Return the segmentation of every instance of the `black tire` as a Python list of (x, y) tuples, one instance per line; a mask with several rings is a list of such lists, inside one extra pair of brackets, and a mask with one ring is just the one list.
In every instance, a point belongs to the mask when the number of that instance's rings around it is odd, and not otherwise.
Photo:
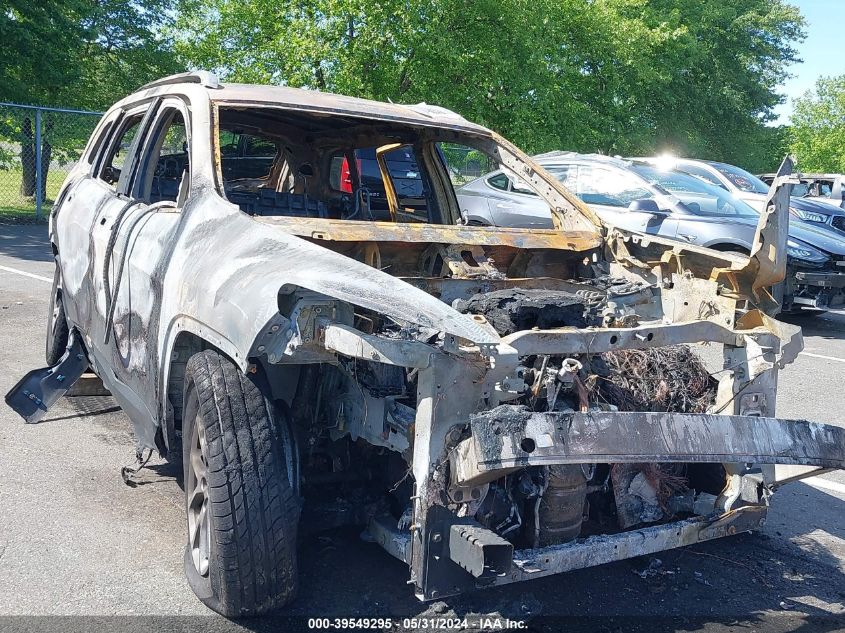
[[(206, 350), (191, 357), (186, 368), (183, 425), (183, 466), (185, 474), (186, 509), (189, 515), (189, 537), (184, 563), (189, 584), (201, 601), (216, 612), (228, 617), (252, 616), (266, 613), (293, 600), (298, 586), (296, 548), (300, 503), (297, 493), (290, 480), (295, 456), (286, 420), (278, 420), (271, 405), (252, 382), (228, 359), (214, 351)], [(202, 496), (193, 494), (189, 482), (192, 471), (192, 442), (202, 430), (205, 434), (203, 455), (205, 460), (207, 524), (206, 540), (195, 539), (207, 544), (207, 558), (203, 559), (191, 542), (191, 514), (191, 500)], [(203, 560), (207, 560), (207, 570), (202, 574)], [(194, 556), (199, 555), (199, 567), (195, 562)]]
[(62, 293), (60, 281), (60, 271), (57, 263), (55, 271), (48, 313), (45, 357), (48, 366), (56, 365), (65, 352), (68, 344), (69, 330), (62, 299)]

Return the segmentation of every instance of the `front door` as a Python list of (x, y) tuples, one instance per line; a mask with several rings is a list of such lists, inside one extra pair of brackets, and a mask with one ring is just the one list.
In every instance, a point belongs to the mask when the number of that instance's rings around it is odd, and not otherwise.
[(133, 421), (136, 433), (147, 445), (151, 445), (158, 420), (158, 402), (160, 311), (164, 289), (164, 278), (179, 226), (180, 211), (190, 187), (190, 160), (187, 109), (179, 99), (165, 99), (145, 118), (138, 137), (132, 143), (131, 166), (125, 166), (118, 183), (119, 196), (102, 207), (91, 236), (97, 255), (94, 273), (102, 278), (98, 298), (98, 327), (91, 328), (89, 350), (97, 359), (101, 377)]

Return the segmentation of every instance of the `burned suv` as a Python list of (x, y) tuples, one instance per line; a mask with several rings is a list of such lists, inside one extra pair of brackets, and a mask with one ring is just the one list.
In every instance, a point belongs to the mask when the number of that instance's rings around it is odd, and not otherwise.
[[(777, 370), (793, 360), (802, 347), (800, 329), (773, 319), (779, 307), (769, 289), (785, 276), (789, 160), (780, 169), (749, 258), (606, 226), (553, 176), (502, 137), (441, 107), (381, 103), (283, 87), (222, 84), (206, 72), (154, 81), (107, 111), (61, 191), (49, 221), (56, 266), (45, 368), (29, 372), (5, 398), (27, 421), (36, 421), (90, 367), (101, 379), (134, 424), (139, 459), (152, 450), (183, 464), (187, 536), (184, 564), (189, 583), (203, 603), (228, 617), (261, 613), (291, 601), (297, 589), (297, 531), (311, 525), (365, 524), (372, 539), (407, 565), (417, 597), (426, 600), (627, 558), (755, 529), (763, 523), (771, 492), (782, 482), (845, 464), (845, 437), (841, 428), (775, 417)], [(452, 180), (465, 181), (460, 164), (502, 169), (536, 191), (553, 210), (553, 227), (536, 230), (463, 226)], [(263, 167), (230, 169), (220, 142), (244, 134), (275, 154)], [(375, 148), (388, 213), (376, 217), (356, 161), (360, 149)], [(411, 153), (421, 183), (408, 200), (400, 193), (385, 156), (399, 147)], [(716, 342), (724, 348), (724, 368), (710, 375), (689, 345)]]

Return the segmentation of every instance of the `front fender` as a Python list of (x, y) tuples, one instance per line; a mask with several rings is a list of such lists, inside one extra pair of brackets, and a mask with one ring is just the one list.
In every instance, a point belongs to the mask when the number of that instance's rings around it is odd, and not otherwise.
[(189, 211), (192, 215), (173, 253), (162, 303), (164, 313), (174, 316), (184, 314), (213, 331), (223, 333), (232, 346), (232, 358), (243, 367), (254, 341), (278, 310), (277, 301), (280, 287), (296, 287), (385, 315), (393, 320), (435, 329), (481, 345), (498, 343), (496, 335), (426, 292), (375, 268), (249, 217), (211, 193), (196, 201)]

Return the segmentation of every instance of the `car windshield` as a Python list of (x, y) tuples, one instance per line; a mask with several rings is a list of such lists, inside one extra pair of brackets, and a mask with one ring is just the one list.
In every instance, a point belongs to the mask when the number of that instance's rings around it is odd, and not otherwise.
[(631, 169), (648, 182), (669, 192), (681, 201), (686, 209), (694, 215), (710, 216), (757, 217), (756, 211), (746, 203), (736, 198), (723, 189), (708, 184), (700, 179), (677, 171), (663, 170), (651, 165), (639, 164), (634, 164)]
[(740, 190), (744, 192), (766, 194), (770, 187), (764, 182), (752, 174), (738, 167), (722, 163), (710, 163), (716, 169)]

